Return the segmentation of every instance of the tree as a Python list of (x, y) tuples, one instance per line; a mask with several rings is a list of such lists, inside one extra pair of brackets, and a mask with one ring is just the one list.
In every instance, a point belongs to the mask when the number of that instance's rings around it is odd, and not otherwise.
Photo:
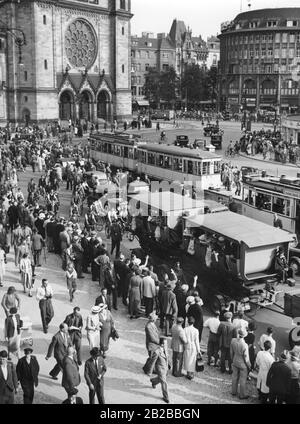
[(179, 79), (174, 68), (170, 67), (167, 71), (163, 71), (159, 72), (154, 68), (150, 68), (145, 76), (145, 80), (144, 89), (145, 96), (150, 102), (154, 102), (159, 104), (161, 100), (165, 101), (169, 103), (174, 103), (176, 100), (179, 84)]
[(187, 100), (188, 103), (197, 103), (201, 101), (210, 100), (216, 98), (217, 75), (217, 68), (212, 68), (208, 72), (206, 68), (202, 68), (198, 65), (192, 64), (187, 66), (186, 67), (182, 79), (181, 86), (182, 94), (182, 98)]

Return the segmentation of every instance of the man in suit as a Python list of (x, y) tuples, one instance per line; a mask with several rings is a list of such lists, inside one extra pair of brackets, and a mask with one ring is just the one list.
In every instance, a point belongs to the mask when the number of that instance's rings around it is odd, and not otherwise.
[(248, 346), (244, 339), (247, 335), (247, 331), (241, 328), (238, 332), (238, 337), (232, 339), (230, 346), (230, 354), (232, 361), (233, 374), (232, 377), (232, 395), (237, 396), (238, 386), (240, 387), (240, 393), (239, 395), (240, 399), (245, 399), (249, 398), (246, 391), (246, 386), (248, 373), (251, 368), (251, 364), (249, 358), (249, 351)]
[(172, 283), (168, 282), (165, 288), (163, 289), (161, 297), (161, 327), (162, 329), (165, 322), (165, 335), (168, 336), (178, 313), (178, 308), (175, 295), (172, 289)]
[(73, 346), (69, 346), (67, 349), (67, 354), (64, 358), (62, 364), (63, 373), (62, 380), (62, 385), (68, 394), (72, 392), (74, 388), (75, 388), (79, 385), (81, 380), (79, 372), (79, 367), (74, 357), (75, 350)]
[(185, 318), (178, 317), (176, 322), (173, 326), (171, 330), (172, 337), (171, 344), (171, 348), (173, 353), (172, 358), (173, 365), (172, 372), (173, 377), (181, 377), (182, 373), (183, 359), (184, 347), (187, 342), (187, 339), (184, 330), (182, 326)]
[(5, 337), (8, 341), (8, 346), (9, 358), (10, 360), (10, 353), (15, 352), (18, 358), (20, 354), (20, 342), (21, 338), (20, 334), (23, 323), (19, 316), (18, 311), (16, 307), (12, 307), (9, 311), (9, 316), (5, 320)]
[(198, 328), (199, 336), (199, 343), (201, 343), (202, 334), (203, 328), (203, 313), (201, 305), (203, 303), (200, 297), (196, 295), (195, 299), (195, 303), (190, 306), (187, 313), (187, 317), (188, 317), (192, 316), (195, 320), (194, 326), (197, 330)]
[(63, 360), (67, 353), (68, 346), (72, 346), (72, 342), (68, 333), (68, 327), (65, 323), (59, 325), (59, 330), (53, 337), (51, 342), (49, 346), (47, 355), (45, 359), (48, 360), (52, 355), (54, 350), (54, 357), (57, 363), (56, 364), (49, 374), (54, 380), (58, 380), (57, 376), (63, 367)]
[(157, 384), (161, 383), (162, 391), (163, 395), (163, 399), (166, 403), (170, 403), (169, 402), (168, 388), (166, 379), (169, 366), (167, 348), (166, 344), (167, 340), (166, 337), (160, 337), (159, 342), (159, 346), (156, 351), (157, 360), (156, 361), (156, 368), (157, 376), (150, 379), (151, 384), (154, 389), (156, 388)]
[(20, 359), (17, 364), (16, 369), (18, 380), (20, 381), (23, 392), (23, 396), (24, 404), (32, 404), (34, 396), (34, 387), (38, 387), (38, 377), (40, 368), (36, 357), (32, 355), (33, 349), (29, 346), (24, 348), (24, 352), (25, 356)]
[(90, 404), (95, 404), (95, 394), (97, 395), (98, 403), (101, 404), (105, 404), (104, 395), (104, 375), (107, 370), (104, 360), (100, 354), (100, 350), (96, 347), (89, 352), (91, 356), (85, 363), (85, 369), (84, 376), (87, 384), (89, 388), (89, 400)]
[(267, 377), (266, 384), (269, 388), (270, 392), (269, 399), (269, 404), (282, 404), (287, 401), (291, 391), (291, 369), (286, 363), (288, 358), (286, 350), (280, 354), (279, 361), (274, 361), (268, 372)]
[(149, 320), (145, 327), (146, 341), (146, 346), (148, 353), (148, 358), (143, 368), (144, 373), (150, 377), (154, 369), (157, 358), (156, 352), (159, 347), (159, 332), (157, 327), (155, 323), (157, 322), (158, 317), (154, 311), (149, 316)]
[(125, 262), (125, 257), (121, 252), (118, 257), (119, 258), (114, 261), (114, 265), (115, 273), (117, 278), (118, 296), (122, 296), (122, 300), (124, 305), (127, 306), (126, 300), (128, 293), (128, 289), (126, 286), (126, 278), (129, 272), (129, 269)]
[(75, 307), (72, 314), (67, 315), (65, 319), (64, 323), (67, 324), (70, 338), (76, 350), (77, 357), (77, 361), (79, 366), (82, 365), (81, 356), (81, 347), (82, 333), (83, 321), (82, 317), (80, 313), (80, 309), (79, 307)]
[(0, 352), (0, 404), (14, 404), (14, 396), (17, 392), (18, 384), (16, 369), (14, 364), (8, 361), (8, 353), (4, 350)]

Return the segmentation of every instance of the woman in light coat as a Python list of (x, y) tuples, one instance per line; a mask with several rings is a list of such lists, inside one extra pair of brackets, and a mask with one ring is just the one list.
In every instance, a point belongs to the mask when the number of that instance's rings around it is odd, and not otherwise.
[(270, 368), (274, 361), (274, 358), (271, 353), (271, 346), (272, 348), (271, 342), (267, 340), (264, 343), (264, 350), (258, 352), (255, 362), (255, 367), (258, 368), (257, 384), (257, 388), (259, 393), (259, 398), (263, 404), (267, 403), (269, 391), (269, 387), (266, 384), (267, 376)]
[(112, 331), (114, 328), (114, 321), (112, 317), (111, 312), (107, 309), (107, 305), (101, 304), (98, 306), (100, 307), (99, 320), (101, 325), (100, 336), (100, 350), (104, 359), (106, 356), (106, 352), (108, 351), (109, 347), (109, 342), (111, 337)]
[(183, 367), (187, 372), (186, 378), (193, 380), (196, 367), (196, 363), (197, 355), (201, 353), (200, 350), (199, 335), (199, 331), (194, 326), (195, 319), (191, 315), (188, 319), (188, 327), (185, 327), (184, 331), (187, 341), (187, 345), (186, 343), (184, 352), (183, 361)]
[(100, 307), (98, 306), (93, 306), (91, 310), (91, 312), (87, 317), (86, 324), (87, 338), (89, 343), (89, 347), (91, 351), (94, 347), (100, 348), (100, 332), (102, 324), (100, 322), (99, 317)]

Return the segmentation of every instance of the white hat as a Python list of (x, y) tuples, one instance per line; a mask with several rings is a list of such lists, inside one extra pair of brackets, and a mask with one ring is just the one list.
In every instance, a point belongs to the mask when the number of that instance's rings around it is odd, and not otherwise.
[(109, 306), (106, 304), (101, 303), (100, 305), (99, 303), (99, 308), (100, 308), (99, 312), (100, 312), (107, 308)]
[(101, 310), (100, 306), (93, 306), (91, 310), (92, 313), (99, 313)]

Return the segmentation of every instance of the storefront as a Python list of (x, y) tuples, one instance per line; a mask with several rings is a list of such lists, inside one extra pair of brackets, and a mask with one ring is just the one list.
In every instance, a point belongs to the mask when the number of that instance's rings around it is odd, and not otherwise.
[(300, 115), (289, 115), (287, 116), (282, 118), (282, 132), (283, 140), (289, 142), (296, 143), (300, 146)]

